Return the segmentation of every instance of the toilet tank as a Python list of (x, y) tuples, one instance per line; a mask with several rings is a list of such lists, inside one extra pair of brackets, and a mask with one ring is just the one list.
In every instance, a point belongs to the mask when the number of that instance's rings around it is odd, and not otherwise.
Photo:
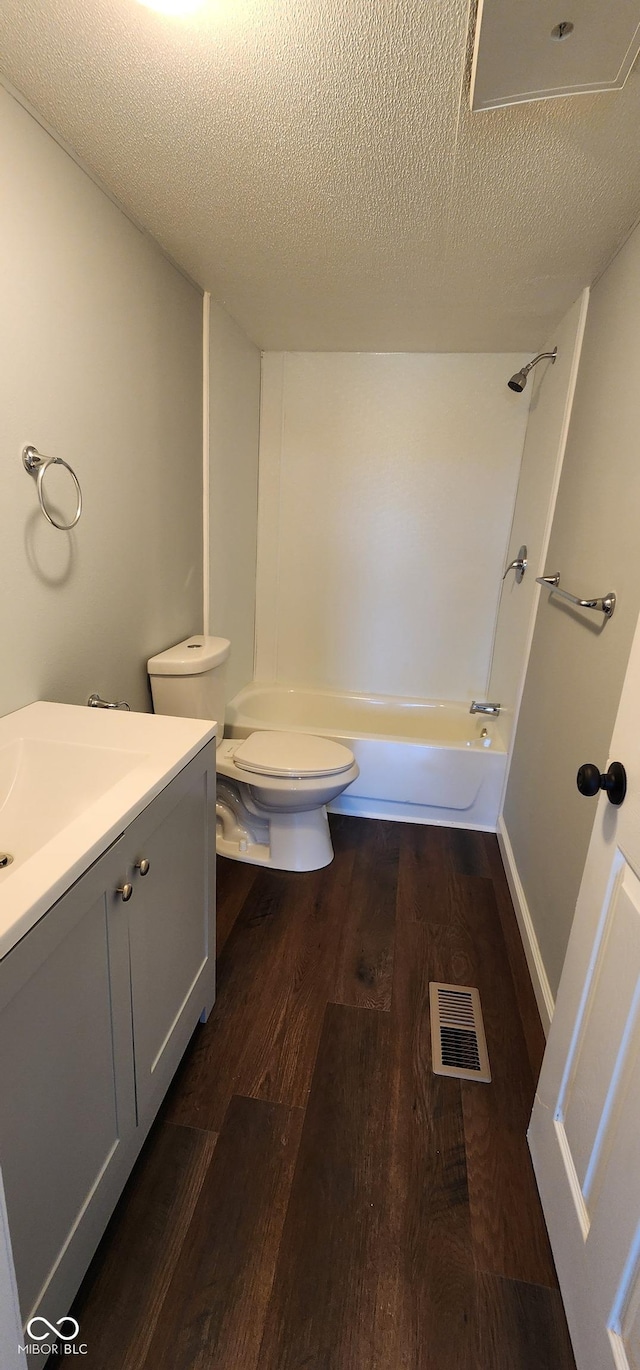
[(226, 663), (230, 650), (230, 642), (225, 638), (196, 635), (150, 658), (146, 664), (150, 679), (154, 712), (160, 714), (214, 720), (218, 723), (217, 746), (222, 741), (226, 699), (225, 690)]

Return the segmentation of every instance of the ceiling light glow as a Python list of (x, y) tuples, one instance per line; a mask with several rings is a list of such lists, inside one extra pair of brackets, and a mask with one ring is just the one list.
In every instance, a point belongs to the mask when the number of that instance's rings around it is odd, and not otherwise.
[(167, 16), (176, 17), (187, 17), (203, 7), (205, 0), (140, 0), (138, 1), (146, 7)]

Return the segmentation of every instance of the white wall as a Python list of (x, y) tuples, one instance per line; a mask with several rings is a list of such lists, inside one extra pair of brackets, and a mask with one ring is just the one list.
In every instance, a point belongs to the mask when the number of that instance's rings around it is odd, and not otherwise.
[(259, 350), (221, 307), (212, 302), (210, 316), (210, 632), (230, 639), (232, 645), (227, 677), (229, 698), (253, 679), (256, 579), (258, 472), (261, 361)]
[(578, 795), (575, 776), (581, 762), (593, 761), (606, 770), (609, 744), (640, 605), (640, 540), (637, 533), (640, 504), (640, 463), (638, 459), (640, 424), (640, 230), (636, 231), (592, 289), (569, 432), (545, 569), (561, 572), (562, 586), (576, 594), (593, 597), (614, 590), (619, 598), (613, 618), (606, 624), (601, 616), (575, 610), (543, 591), (540, 597), (505, 802), (503, 821), (545, 976), (553, 997), (558, 985), (595, 813), (595, 802)]
[(521, 355), (345, 354), (268, 354), (263, 357), (256, 661), (256, 678), (391, 695), (462, 699), (485, 694), (496, 613), (527, 418), (528, 396), (511, 393), (505, 382), (524, 360)]
[(535, 578), (545, 573), (548, 544), (567, 438), (588, 305), (588, 291), (584, 291), (567, 313), (542, 350), (549, 351), (558, 348), (556, 362), (542, 361), (536, 367), (529, 380), (532, 394), (506, 565), (517, 557), (522, 544), (527, 546), (528, 566), (523, 580), (518, 584), (514, 572), (509, 572), (502, 586), (489, 688), (489, 697), (500, 702), (504, 724), (503, 736), (510, 736), (515, 712), (520, 699), (522, 680), (533, 632), (533, 625), (540, 591)]
[[(96, 689), (108, 697), (126, 697), (134, 708), (150, 708), (145, 667), (147, 656), (201, 627), (201, 297), (12, 96), (0, 89), (0, 174), (5, 204), (0, 230), (0, 363), (3, 397), (0, 415), (3, 526), (0, 538), (0, 583), (2, 587), (2, 671), (0, 677), (0, 714), (39, 698), (79, 703)], [(26, 442), (72, 463), (81, 481), (86, 505), (81, 521), (71, 535), (50, 529), (38, 509), (34, 484), (21, 465), (21, 449)], [(53, 471), (50, 489), (70, 510), (68, 488)]]

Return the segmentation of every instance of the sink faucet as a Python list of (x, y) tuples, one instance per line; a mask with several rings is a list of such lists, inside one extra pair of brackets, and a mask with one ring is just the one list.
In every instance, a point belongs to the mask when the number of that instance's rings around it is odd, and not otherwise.
[(474, 700), (471, 704), (470, 713), (474, 714), (478, 713), (488, 715), (499, 716), (501, 707), (500, 703), (492, 702), (479, 702)]
[(88, 707), (93, 708), (110, 709), (112, 710), (117, 709), (130, 711), (130, 706), (126, 701), (112, 702), (106, 700), (100, 697), (98, 693), (94, 693), (89, 696), (87, 703)]

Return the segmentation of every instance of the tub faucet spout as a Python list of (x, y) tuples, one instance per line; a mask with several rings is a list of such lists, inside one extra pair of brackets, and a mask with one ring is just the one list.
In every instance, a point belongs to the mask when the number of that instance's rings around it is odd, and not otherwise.
[(481, 702), (473, 700), (471, 704), (470, 713), (474, 714), (478, 713), (488, 715), (499, 716), (501, 707), (500, 703), (494, 702)]

